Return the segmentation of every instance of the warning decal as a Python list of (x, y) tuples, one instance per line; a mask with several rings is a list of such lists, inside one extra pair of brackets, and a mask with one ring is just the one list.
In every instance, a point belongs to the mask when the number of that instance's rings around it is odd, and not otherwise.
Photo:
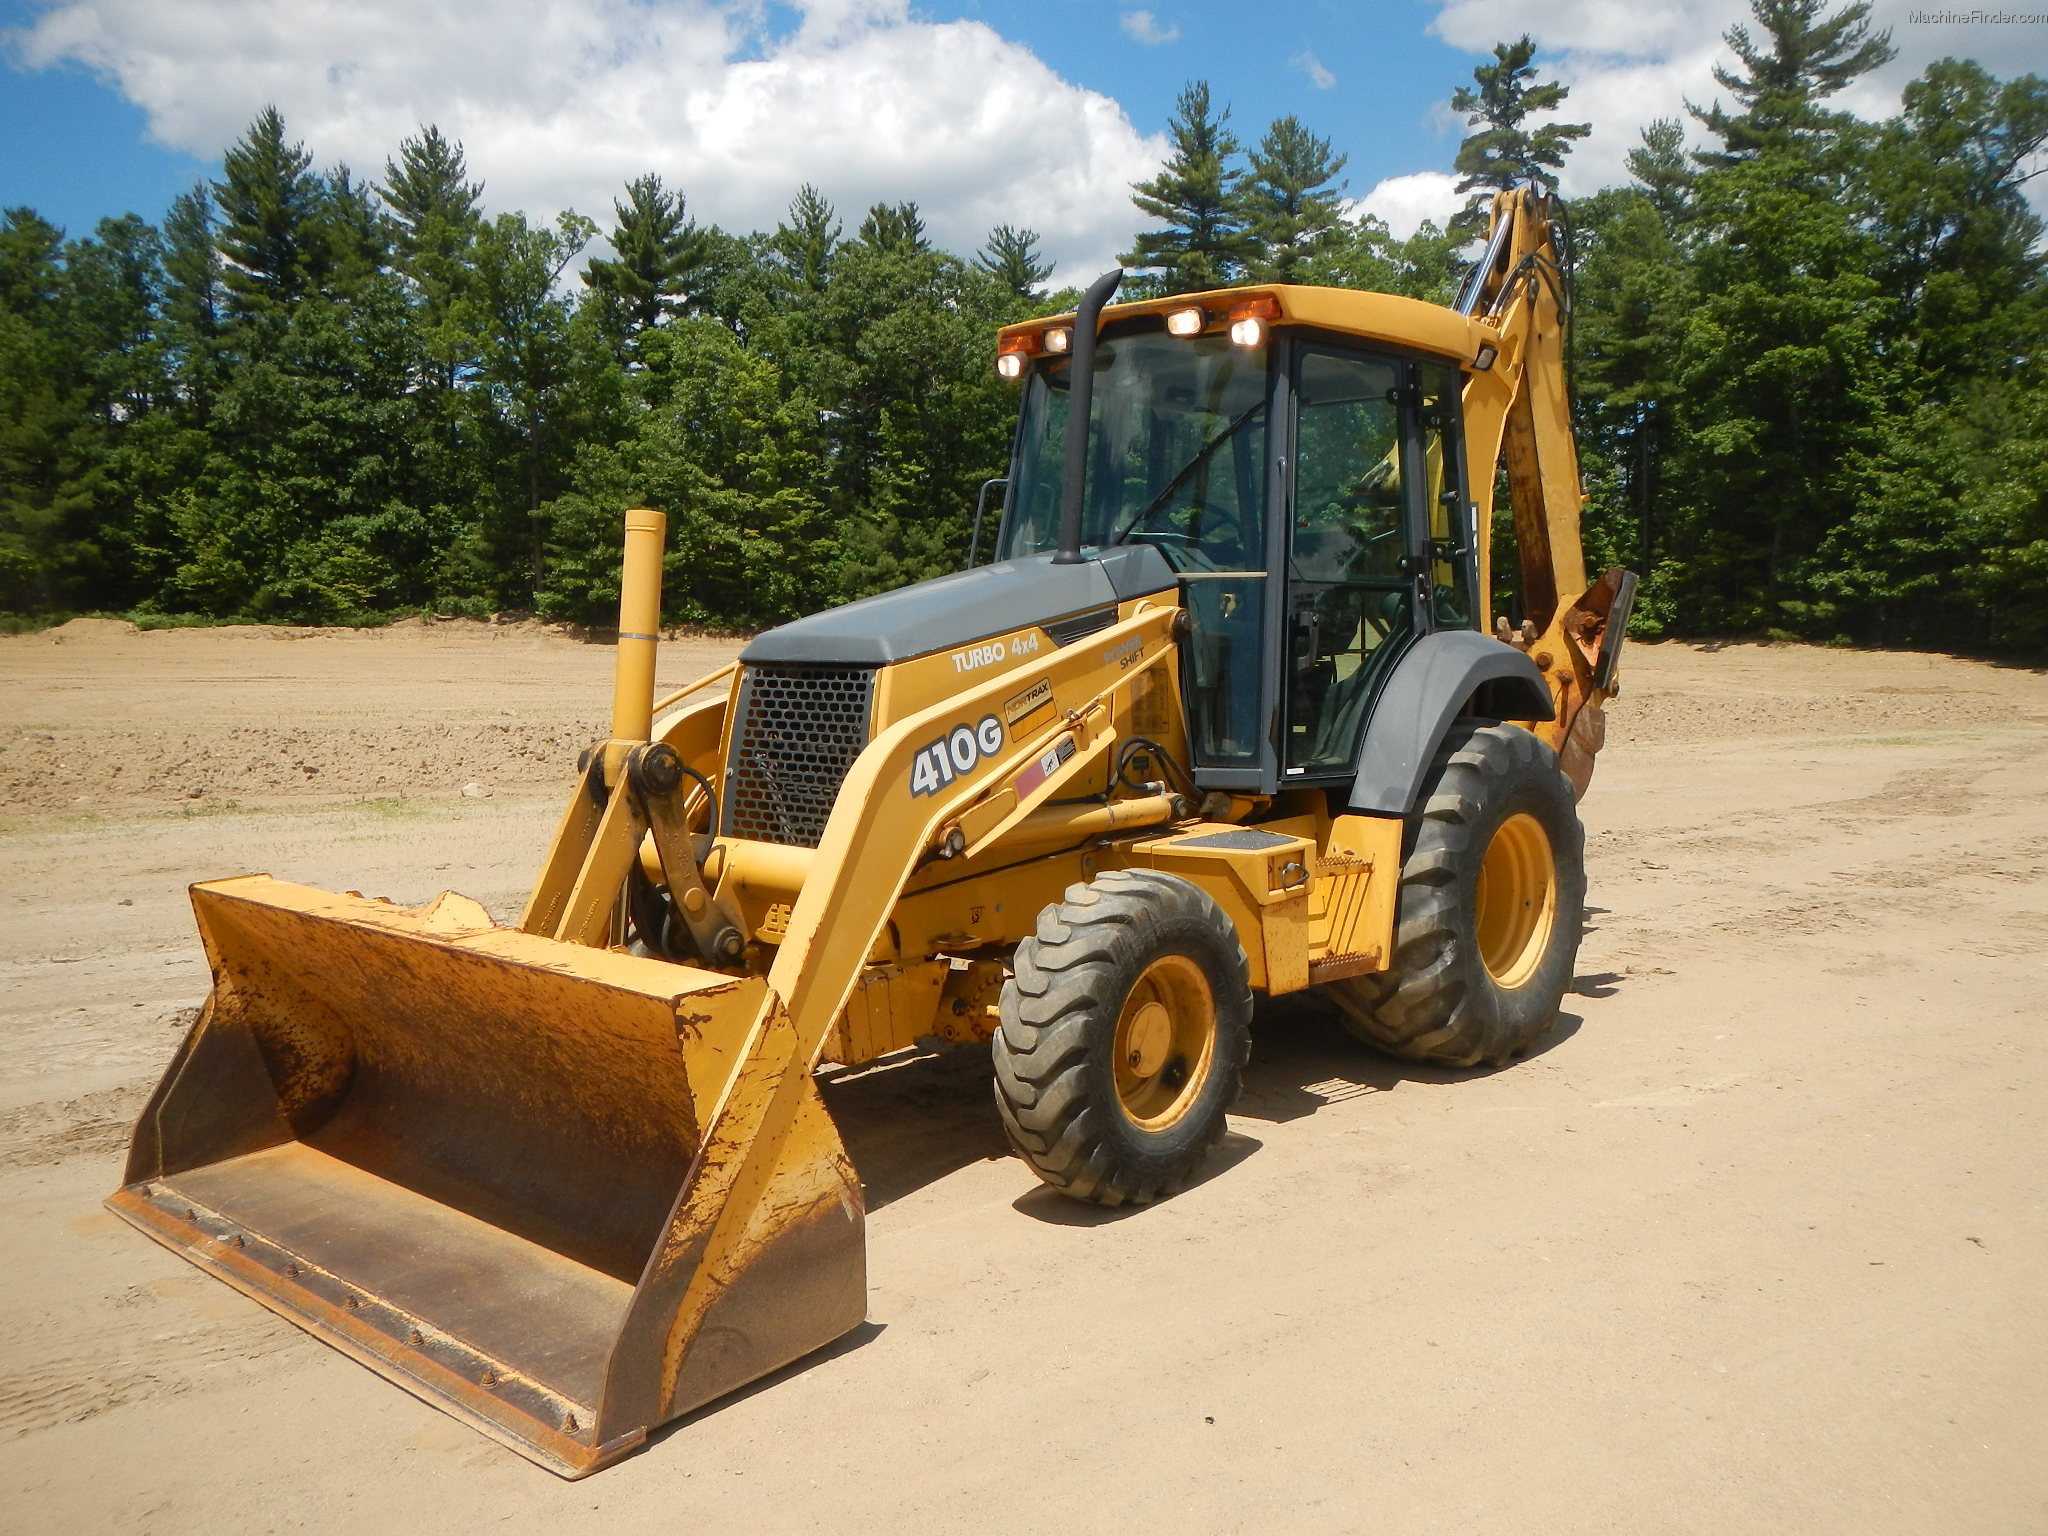
[(1074, 756), (1077, 749), (1074, 739), (1070, 734), (1062, 737), (1020, 774), (1013, 783), (1013, 790), (1021, 801), (1046, 782), (1063, 764)]

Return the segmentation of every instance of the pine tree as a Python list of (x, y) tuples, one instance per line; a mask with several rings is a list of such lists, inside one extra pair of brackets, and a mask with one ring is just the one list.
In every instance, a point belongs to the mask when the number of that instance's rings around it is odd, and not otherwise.
[(323, 187), (302, 144), (286, 142), (284, 120), (274, 106), (267, 106), (223, 159), (223, 179), (212, 187), (222, 216), (216, 243), (225, 264), (222, 275), (230, 314), (237, 318), (282, 323), (286, 309), (316, 284), (325, 260), (315, 228)]
[(73, 533), (88, 519), (98, 498), (104, 452), (80, 366), (78, 338), (68, 332), (61, 231), (26, 206), (0, 214), (0, 602), (13, 612), (58, 610), (71, 594)]
[[(446, 139), (434, 125), (425, 125), (418, 136), (402, 140), (398, 160), (385, 162), (385, 181), (378, 191), (395, 219), (397, 266), (410, 282), (416, 309), (418, 339), (428, 380), (444, 395), (454, 390), (463, 370), (474, 362), (475, 347), (471, 329), (461, 318), (460, 306), (475, 284), (474, 246), (482, 223), (478, 205), (483, 185), (467, 181), (463, 146)], [(453, 431), (445, 399), (435, 406), (443, 421), (442, 443), (453, 447)]]
[(1666, 224), (1673, 227), (1684, 217), (1692, 174), (1685, 155), (1682, 125), (1675, 119), (1657, 119), (1640, 131), (1640, 145), (1627, 153), (1626, 162), (1629, 172)]
[(1823, 14), (1828, 0), (1751, 0), (1751, 11), (1766, 36), (1761, 43), (1739, 24), (1723, 35), (1741, 68), (1716, 65), (1713, 78), (1734, 96), (1742, 111), (1730, 115), (1717, 103), (1708, 109), (1689, 109), (1726, 147), (1699, 157), (1706, 164), (1723, 164), (1826, 131), (1835, 117), (1820, 105), (1860, 76), (1889, 62), (1895, 55), (1887, 32), (1870, 33), (1868, 0), (1857, 0), (1832, 15)]
[(384, 184), (378, 190), (396, 218), (401, 233), (397, 242), (399, 255), (409, 262), (473, 231), (479, 220), (478, 203), (483, 185), (466, 181), (466, 163), (462, 145), (447, 140), (435, 125), (425, 125), (418, 136), (402, 139), (398, 160), (386, 160)]
[(1251, 170), (1241, 187), (1243, 214), (1251, 243), (1250, 276), (1257, 281), (1288, 283), (1301, 281), (1299, 273), (1304, 263), (1332, 246), (1339, 236), (1341, 183), (1332, 185), (1348, 157), (1331, 155), (1330, 140), (1313, 136), (1292, 114), (1274, 121), (1251, 158)]
[(316, 227), (319, 233), (321, 277), (333, 292), (359, 297), (367, 285), (377, 285), (388, 277), (397, 227), (380, 209), (372, 187), (356, 180), (348, 166), (340, 164), (322, 178)]
[(626, 201), (613, 203), (616, 222), (609, 239), (616, 258), (589, 260), (582, 281), (605, 301), (610, 329), (629, 349), (640, 335), (687, 307), (692, 280), (705, 260), (705, 238), (694, 222), (687, 219), (683, 195), (666, 189), (659, 175), (647, 173), (628, 184)]
[(927, 254), (932, 248), (916, 203), (907, 201), (892, 206), (878, 203), (871, 207), (858, 232), (857, 239), (877, 252), (904, 255)]
[(1526, 184), (1555, 192), (1557, 174), (1573, 143), (1590, 133), (1590, 124), (1547, 123), (1533, 128), (1525, 126), (1530, 115), (1557, 110), (1569, 95), (1568, 88), (1554, 81), (1537, 82), (1532, 61), (1536, 45), (1526, 34), (1516, 42), (1495, 44), (1493, 64), (1475, 68), (1474, 87), (1460, 87), (1450, 103), (1478, 131), (1461, 142), (1453, 167), (1461, 176), (1455, 191), (1474, 194), (1452, 223), (1453, 232), (1479, 232), (1491, 192)]
[(527, 594), (537, 598), (546, 586), (546, 520), (542, 512), (552, 472), (562, 453), (564, 403), (575, 385), (578, 360), (575, 312), (557, 285), (561, 275), (596, 232), (591, 220), (565, 211), (554, 230), (529, 224), (522, 214), (503, 214), (481, 227), (477, 244), (478, 280), (475, 300), (480, 322), (480, 375), (518, 454), (517, 488), (524, 503), (524, 527), (512, 531), (515, 542), (524, 542), (528, 568)]
[(1175, 150), (1156, 177), (1133, 185), (1133, 202), (1143, 214), (1164, 222), (1166, 227), (1139, 233), (1131, 250), (1118, 259), (1135, 270), (1159, 293), (1178, 293), (1223, 287), (1241, 278), (1247, 244), (1236, 193), (1241, 173), (1229, 164), (1241, 147), (1227, 129), (1229, 110), (1213, 111), (1208, 82), (1195, 80), (1182, 90), (1168, 128)]
[(172, 201), (164, 222), (166, 287), (163, 313), (174, 338), (173, 356), (189, 388), (202, 389), (211, 370), (212, 352), (220, 331), (222, 296), (222, 265), (214, 243), (215, 209), (207, 184), (202, 182)]
[(1769, 43), (1761, 49), (1740, 26), (1724, 35), (1742, 69), (1715, 72), (1747, 110), (1694, 112), (1721, 140), (1722, 150), (1697, 154), (1686, 231), (1692, 299), (1674, 372), (1681, 383), (1671, 472), (1663, 478), (1677, 504), (1665, 521), (1686, 576), (1665, 588), (1682, 609), (1718, 626), (1805, 630), (1834, 622), (1814, 578), (1834, 557), (1821, 554), (1833, 527), (1854, 513), (1857, 471), (1882, 446), (1887, 398), (1906, 394), (1908, 382), (1882, 335), (1896, 300), (1883, 290), (1865, 170), (1870, 127), (1819, 104), (1889, 55), (1885, 42), (1865, 36), (1859, 4), (1823, 18), (1819, 0), (1751, 0)]
[(1005, 223), (992, 230), (984, 247), (974, 258), (974, 264), (992, 275), (1019, 298), (1036, 299), (1042, 286), (1054, 271), (1054, 264), (1040, 259), (1037, 247), (1039, 235), (1031, 229), (1019, 230)]
[(814, 186), (806, 182), (792, 201), (786, 221), (779, 225), (769, 242), (785, 269), (800, 287), (815, 294), (823, 291), (827, 283), (830, 260), (843, 232), (831, 205)]

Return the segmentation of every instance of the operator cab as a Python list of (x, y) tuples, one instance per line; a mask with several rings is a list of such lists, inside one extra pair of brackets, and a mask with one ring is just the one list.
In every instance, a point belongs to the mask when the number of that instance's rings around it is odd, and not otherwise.
[[(1149, 543), (1176, 569), (1191, 627), (1182, 672), (1195, 776), (1201, 787), (1271, 794), (1284, 784), (1349, 784), (1372, 703), (1399, 653), (1431, 629), (1476, 627), (1474, 530), (1459, 433), (1461, 376), (1453, 362), (1320, 328), (1218, 322), (1229, 312), (1203, 303), (1245, 306), (1242, 291), (1181, 299), (1170, 317), (1197, 334), (1175, 333), (1165, 311), (1106, 317), (1096, 345), (1081, 540), (1085, 552)], [(999, 559), (1024, 557), (1057, 548), (1072, 358), (1044, 353), (1021, 363), (1024, 393), (998, 544)]]

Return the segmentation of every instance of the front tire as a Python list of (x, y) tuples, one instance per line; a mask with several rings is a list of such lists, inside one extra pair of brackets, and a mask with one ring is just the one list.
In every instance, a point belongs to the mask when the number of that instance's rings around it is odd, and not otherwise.
[(1393, 964), (1386, 972), (1328, 984), (1327, 990), (1354, 1035), (1399, 1057), (1453, 1066), (1504, 1065), (1535, 1043), (1552, 1026), (1573, 975), (1584, 915), (1583, 832), (1572, 787), (1547, 744), (1520, 727), (1480, 722), (1456, 726), (1440, 752), (1400, 879)]
[(1000, 1003), (1001, 1026), (992, 1043), (998, 1106), (1012, 1146), (1046, 1183), (1075, 1198), (1108, 1206), (1147, 1203), (1184, 1187), (1221, 1134), (1248, 1054), (1251, 1005), (1247, 959), (1233, 927), (1213, 899), (1185, 879), (1151, 870), (1122, 870), (1067, 889), (1063, 901), (1041, 912), (1036, 934), (1019, 945)]

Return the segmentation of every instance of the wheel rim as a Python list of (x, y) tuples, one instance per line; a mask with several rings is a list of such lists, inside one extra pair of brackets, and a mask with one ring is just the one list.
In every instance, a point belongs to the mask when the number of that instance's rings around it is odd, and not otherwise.
[(1113, 1045), (1113, 1060), (1118, 1100), (1127, 1118), (1141, 1130), (1166, 1130), (1185, 1116), (1198, 1099), (1213, 1062), (1216, 1031), (1215, 1003), (1206, 974), (1198, 963), (1185, 955), (1165, 955), (1153, 961), (1137, 979), (1121, 1009)]
[(1522, 813), (1509, 817), (1494, 834), (1482, 863), (1475, 901), (1475, 925), (1480, 956), (1494, 982), (1503, 989), (1514, 989), (1526, 983), (1542, 963), (1555, 921), (1557, 887), (1554, 858), (1548, 834), (1532, 814)]

